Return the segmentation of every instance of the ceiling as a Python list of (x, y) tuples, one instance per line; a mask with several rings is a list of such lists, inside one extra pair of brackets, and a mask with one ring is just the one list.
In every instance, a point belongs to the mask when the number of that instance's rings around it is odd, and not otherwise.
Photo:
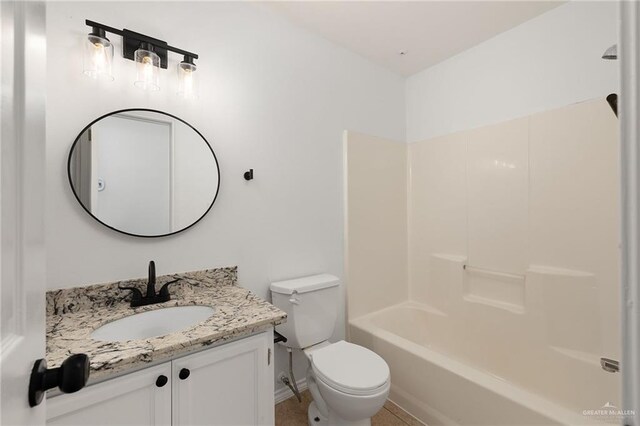
[[(429, 67), (476, 45), (494, 36), (518, 25), (561, 4), (561, 1), (397, 1), (289, 1), (264, 3), (296, 23), (399, 74), (410, 75)], [(401, 55), (402, 50), (407, 54)]]

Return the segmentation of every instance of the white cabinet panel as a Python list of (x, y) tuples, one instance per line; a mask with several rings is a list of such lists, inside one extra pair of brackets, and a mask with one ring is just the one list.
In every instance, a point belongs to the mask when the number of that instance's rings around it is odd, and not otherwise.
[[(173, 397), (173, 426), (202, 425), (270, 425), (274, 423), (274, 403), (272, 346), (273, 334), (269, 331), (215, 348), (182, 358), (173, 361), (172, 375)], [(180, 372), (186, 368), (189, 372), (188, 378), (180, 379)]]
[[(82, 426), (97, 425), (112, 426), (129, 425), (133, 426), (154, 425), (171, 425), (171, 363), (167, 363), (90, 386), (76, 393), (56, 396), (47, 400), (47, 425), (75, 425)], [(167, 376), (168, 382), (162, 387), (157, 387), (156, 381), (160, 375)]]
[[(229, 343), (159, 365), (90, 386), (77, 393), (50, 398), (47, 404), (47, 425), (94, 425), (114, 426), (189, 425), (272, 425), (274, 420), (273, 342), (272, 330)], [(155, 384), (160, 375), (167, 376), (167, 383), (160, 388)], [(188, 377), (180, 378), (180, 372), (184, 369), (189, 370)]]

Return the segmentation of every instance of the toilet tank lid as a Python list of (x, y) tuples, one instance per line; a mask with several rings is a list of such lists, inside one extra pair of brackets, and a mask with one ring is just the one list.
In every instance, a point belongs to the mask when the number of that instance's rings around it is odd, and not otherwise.
[(302, 293), (338, 286), (339, 285), (339, 281), (338, 277), (328, 274), (319, 274), (300, 278), (276, 282), (272, 283), (270, 287), (271, 291), (280, 294), (293, 294), (293, 292)]

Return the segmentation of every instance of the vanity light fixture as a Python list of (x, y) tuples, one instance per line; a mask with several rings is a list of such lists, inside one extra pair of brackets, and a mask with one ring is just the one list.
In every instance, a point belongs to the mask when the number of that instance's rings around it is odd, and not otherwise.
[(86, 20), (85, 24), (93, 29), (88, 36), (85, 52), (84, 73), (94, 78), (107, 77), (113, 80), (111, 69), (113, 54), (113, 45), (106, 37), (106, 32), (122, 36), (122, 57), (136, 62), (136, 78), (134, 85), (142, 89), (155, 91), (160, 89), (159, 80), (159, 69), (168, 69), (168, 52), (173, 52), (183, 56), (183, 60), (178, 65), (178, 94), (188, 98), (195, 98), (197, 94), (195, 76), (197, 54), (171, 46), (167, 42), (139, 33), (125, 29), (120, 30), (94, 21)]

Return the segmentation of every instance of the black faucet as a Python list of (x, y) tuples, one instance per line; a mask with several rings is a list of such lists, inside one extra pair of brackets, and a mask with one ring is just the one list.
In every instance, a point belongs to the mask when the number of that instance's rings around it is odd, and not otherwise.
[(155, 265), (154, 261), (150, 261), (148, 271), (148, 281), (146, 291), (146, 295), (143, 296), (142, 292), (138, 288), (132, 287), (124, 287), (118, 286), (119, 289), (131, 291), (132, 297), (130, 307), (136, 307), (165, 302), (171, 299), (168, 286), (181, 280), (177, 279), (165, 283), (157, 294), (155, 288), (156, 280)]

